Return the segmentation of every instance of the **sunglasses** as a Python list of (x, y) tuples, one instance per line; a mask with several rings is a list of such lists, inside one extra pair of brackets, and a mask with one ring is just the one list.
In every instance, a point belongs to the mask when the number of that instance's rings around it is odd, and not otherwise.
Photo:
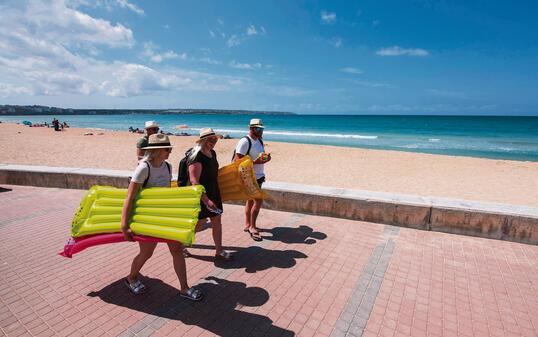
[(151, 127), (153, 128), (147, 128), (148, 132), (150, 130), (158, 131), (160, 129), (156, 127)]
[(210, 137), (212, 138), (208, 138), (207, 141), (207, 142), (212, 143), (217, 143), (218, 139), (217, 137)]
[(263, 132), (264, 129), (263, 128), (255, 127), (252, 129), (257, 132)]
[(165, 148), (164, 150), (169, 153), (173, 152), (172, 151), (172, 148)]

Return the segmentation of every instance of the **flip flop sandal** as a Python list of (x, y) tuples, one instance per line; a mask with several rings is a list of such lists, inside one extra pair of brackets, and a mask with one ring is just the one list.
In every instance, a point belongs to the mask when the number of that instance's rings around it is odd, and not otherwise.
[(192, 255), (185, 247), (182, 252), (182, 253), (185, 259), (186, 258), (191, 257)]
[(180, 296), (188, 299), (194, 301), (199, 301), (203, 299), (203, 294), (200, 290), (190, 287), (185, 294), (180, 292)]
[(135, 295), (138, 295), (142, 294), (147, 291), (147, 287), (139, 280), (133, 283), (129, 282), (126, 277), (124, 280), (125, 285), (129, 288), (128, 289)]
[(216, 260), (229, 261), (233, 260), (233, 257), (231, 253), (223, 250), (223, 251), (219, 252), (221, 253), (215, 255), (215, 258)]
[(261, 237), (259, 232), (254, 232), (254, 233), (249, 231), (248, 232), (250, 236), (253, 240), (258, 242), (263, 240), (262, 237)]

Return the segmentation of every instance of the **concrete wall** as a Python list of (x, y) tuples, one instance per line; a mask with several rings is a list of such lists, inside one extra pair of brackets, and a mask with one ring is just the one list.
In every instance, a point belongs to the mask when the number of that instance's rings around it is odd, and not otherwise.
[[(463, 200), (428, 197), (367, 191), (273, 182), (269, 182), (263, 185), (270, 197), (264, 203), (264, 208), (277, 210), (374, 222), (418, 229), (476, 236), (534, 244), (538, 244), (538, 208), (494, 203), (478, 202)], [(127, 188), (131, 171), (125, 171), (70, 168), (61, 168), (0, 164), (0, 184), (26, 185), (44, 187), (87, 189), (93, 185), (106, 185)]]

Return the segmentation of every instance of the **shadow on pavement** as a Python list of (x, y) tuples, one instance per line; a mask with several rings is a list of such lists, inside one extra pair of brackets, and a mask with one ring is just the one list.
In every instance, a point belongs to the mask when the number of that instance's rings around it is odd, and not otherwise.
[[(269, 300), (269, 294), (265, 289), (258, 287), (247, 287), (245, 283), (230, 281), (210, 276), (195, 287), (204, 291), (205, 298), (199, 302), (193, 302), (179, 296), (179, 290), (157, 279), (144, 277), (143, 280), (149, 288), (147, 293), (137, 296), (132, 295), (123, 283), (123, 280), (119, 280), (98, 291), (87, 294), (91, 297), (98, 297), (105, 302), (171, 320), (178, 320), (188, 325), (195, 325), (217, 335), (226, 337), (237, 336), (263, 335), (291, 337), (296, 334), (292, 331), (275, 326), (268, 317), (252, 313), (241, 311), (242, 306), (257, 307), (263, 305)], [(160, 326), (154, 327), (157, 329), (166, 324), (162, 322)]]
[(12, 191), (12, 189), (0, 187), (0, 193), (4, 192), (8, 192)]
[[(256, 246), (251, 246), (246, 248), (236, 247), (233, 248), (240, 248), (233, 254), (234, 260), (226, 262), (217, 260), (212, 256), (194, 254), (195, 250), (190, 249), (191, 258), (194, 258), (215, 263), (215, 266), (224, 269), (242, 269), (244, 268), (247, 273), (253, 273), (275, 267), (278, 268), (290, 268), (296, 265), (296, 259), (309, 257), (300, 251), (292, 250), (271, 250)], [(206, 248), (205, 245), (193, 245), (193, 247), (202, 248)], [(212, 248), (214, 246), (207, 246)]]
[(270, 233), (271, 236), (264, 235), (261, 237), (265, 240), (276, 241), (280, 241), (284, 243), (291, 244), (300, 243), (309, 244), (313, 244), (317, 242), (316, 240), (322, 240), (328, 237), (325, 233), (315, 231), (309, 226), (302, 225), (297, 228), (281, 227), (277, 227), (270, 229), (259, 229), (263, 233)]

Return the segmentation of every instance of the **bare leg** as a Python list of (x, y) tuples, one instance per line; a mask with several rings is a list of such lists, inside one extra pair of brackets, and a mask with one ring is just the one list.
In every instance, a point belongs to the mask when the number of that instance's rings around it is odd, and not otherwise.
[(251, 225), (251, 218), (252, 208), (254, 204), (254, 200), (247, 200), (246, 204), (245, 205), (245, 228), (246, 230), (250, 229)]
[(216, 255), (220, 254), (222, 250), (222, 230), (221, 215), (216, 215), (218, 216), (211, 217), (212, 236), (214, 241), (216, 253)]
[(183, 255), (183, 245), (178, 242), (176, 243), (168, 243), (168, 247), (173, 259), (173, 265), (180, 284), (180, 289), (181, 293), (185, 294), (189, 288), (187, 280), (187, 276), (185, 259)]
[(256, 230), (256, 233), (258, 230), (256, 226), (256, 221), (260, 211), (263, 200), (261, 199), (256, 199), (254, 200), (253, 201), (253, 205), (251, 208), (250, 218), (250, 222), (251, 228)]
[[(212, 235), (214, 242), (215, 246), (216, 254), (219, 254), (222, 250), (222, 229), (221, 216), (219, 215), (210, 218), (211, 222)], [(206, 221), (206, 218), (198, 220), (198, 221), (195, 228), (195, 232), (198, 232), (202, 230), (204, 225)]]
[(145, 263), (152, 255), (154, 251), (157, 244), (156, 242), (139, 242), (139, 246), (140, 250), (139, 254), (133, 259), (129, 276), (127, 278), (130, 283), (132, 283), (136, 281), (139, 273), (141, 269)]

